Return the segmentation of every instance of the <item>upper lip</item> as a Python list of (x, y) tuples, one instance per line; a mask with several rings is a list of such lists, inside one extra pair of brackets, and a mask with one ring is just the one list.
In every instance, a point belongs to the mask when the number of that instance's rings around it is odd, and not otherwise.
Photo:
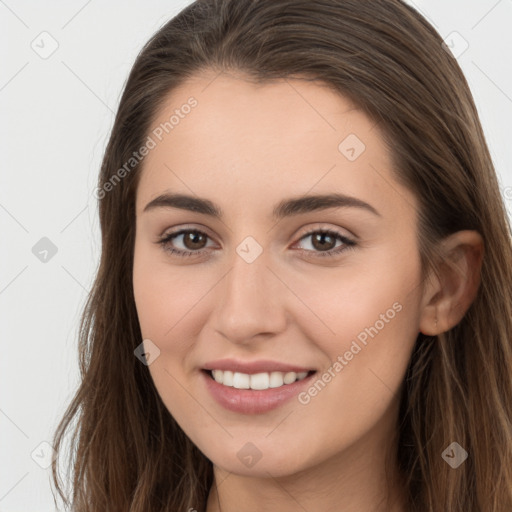
[(268, 360), (245, 361), (232, 359), (222, 359), (206, 363), (203, 368), (207, 370), (219, 370), (236, 372), (248, 374), (252, 374), (277, 371), (278, 372), (294, 372), (296, 373), (312, 371), (312, 369), (303, 367), (296, 365), (284, 363), (276, 361)]

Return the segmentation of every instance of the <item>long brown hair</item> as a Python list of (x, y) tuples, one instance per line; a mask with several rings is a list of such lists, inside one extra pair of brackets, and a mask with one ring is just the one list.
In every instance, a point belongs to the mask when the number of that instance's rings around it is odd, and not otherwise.
[[(303, 77), (324, 82), (351, 100), (380, 126), (395, 163), (396, 178), (419, 198), (419, 239), (423, 270), (433, 268), (435, 243), (456, 230), (476, 230), (483, 236), (485, 251), (478, 294), (461, 322), (451, 330), (433, 338), (419, 333), (404, 383), (398, 424), (399, 446), (395, 461), (404, 477), (411, 512), (463, 511), (501, 512), (512, 509), (512, 259), (511, 228), (473, 98), (457, 60), (448, 53), (439, 34), (419, 13), (400, 0), (199, 0), (188, 6), (156, 32), (138, 55), (125, 86), (101, 168), (98, 184), (102, 250), (98, 272), (81, 319), (79, 346), (81, 384), (57, 428), (53, 443), (58, 455), (52, 466), (52, 478), (61, 498), (77, 512), (142, 512), (203, 510), (213, 478), (212, 465), (182, 431), (161, 401), (147, 369), (133, 354), (142, 339), (133, 297), (132, 273), (135, 232), (135, 195), (143, 161), (119, 179), (117, 172), (146, 141), (156, 115), (170, 91), (202, 69), (241, 71), (261, 83), (274, 78)], [(64, 452), (62, 446), (72, 422), (70, 492), (65, 493), (56, 467)], [(442, 451), (456, 440), (470, 455), (455, 471), (442, 459)]]

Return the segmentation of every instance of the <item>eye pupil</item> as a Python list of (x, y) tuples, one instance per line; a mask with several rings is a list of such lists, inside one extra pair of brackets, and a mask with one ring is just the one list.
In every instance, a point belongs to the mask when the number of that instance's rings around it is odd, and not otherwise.
[[(324, 250), (326, 249), (325, 240), (326, 237), (331, 238), (331, 244), (328, 243), (327, 245), (332, 245), (333, 240), (335, 244), (335, 240), (333, 236), (327, 233), (317, 233), (313, 238), (313, 246), (318, 249), (322, 249)], [(317, 243), (320, 238), (320, 243), (318, 247), (317, 248)], [(333, 247), (327, 247), (327, 251), (328, 250)]]
[[(189, 231), (186, 235), (185, 234), (184, 241), (188, 247), (188, 242), (192, 242), (192, 247), (189, 247), (189, 249), (200, 249), (201, 247), (201, 243), (197, 240), (202, 238), (204, 243), (204, 237), (201, 233), (193, 231)], [(199, 243), (199, 247), (198, 247), (194, 244), (197, 244)]]

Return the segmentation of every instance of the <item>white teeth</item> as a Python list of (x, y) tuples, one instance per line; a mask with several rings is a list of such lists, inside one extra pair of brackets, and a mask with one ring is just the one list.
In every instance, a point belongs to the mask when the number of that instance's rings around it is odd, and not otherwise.
[(285, 384), (290, 384), (296, 381), (297, 375), (295, 372), (289, 372), (284, 375), (284, 379), (283, 379)]
[(294, 372), (264, 372), (250, 375), (238, 372), (226, 371), (216, 369), (212, 371), (212, 375), (215, 381), (226, 386), (233, 387), (239, 389), (244, 389), (263, 390), (271, 388), (275, 388), (290, 384), (298, 380), (303, 380), (308, 374), (308, 372), (302, 372), (298, 373)]
[(238, 389), (250, 389), (250, 375), (246, 374), (235, 372), (233, 376), (233, 387), (237, 388)]
[(252, 374), (250, 377), (250, 388), (256, 390), (261, 390), (268, 389), (269, 385), (270, 378), (268, 373), (260, 373), (256, 374)]
[(229, 371), (216, 370), (217, 373), (221, 375), (222, 375), (218, 381), (216, 377), (217, 382), (221, 383), (227, 386), (233, 386), (233, 372)]
[(222, 383), (223, 381), (223, 374), (225, 373), (219, 370), (213, 370), (212, 373), (214, 378), (217, 382)]
[(273, 372), (270, 374), (270, 378), (269, 387), (274, 388), (282, 386), (284, 384), (283, 377), (283, 373), (279, 372)]

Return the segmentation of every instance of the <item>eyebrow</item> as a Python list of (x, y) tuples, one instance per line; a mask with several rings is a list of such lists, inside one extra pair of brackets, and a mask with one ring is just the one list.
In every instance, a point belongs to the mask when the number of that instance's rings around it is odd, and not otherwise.
[[(377, 216), (382, 216), (373, 206), (357, 198), (351, 196), (335, 193), (330, 194), (312, 195), (287, 199), (280, 202), (274, 207), (272, 215), (275, 220), (310, 212), (334, 208), (358, 208), (367, 210)], [(178, 194), (164, 193), (151, 200), (145, 207), (143, 212), (154, 210), (158, 208), (177, 208), (194, 212), (210, 216), (219, 220), (223, 218), (224, 214), (221, 208), (210, 200), (184, 194)]]

